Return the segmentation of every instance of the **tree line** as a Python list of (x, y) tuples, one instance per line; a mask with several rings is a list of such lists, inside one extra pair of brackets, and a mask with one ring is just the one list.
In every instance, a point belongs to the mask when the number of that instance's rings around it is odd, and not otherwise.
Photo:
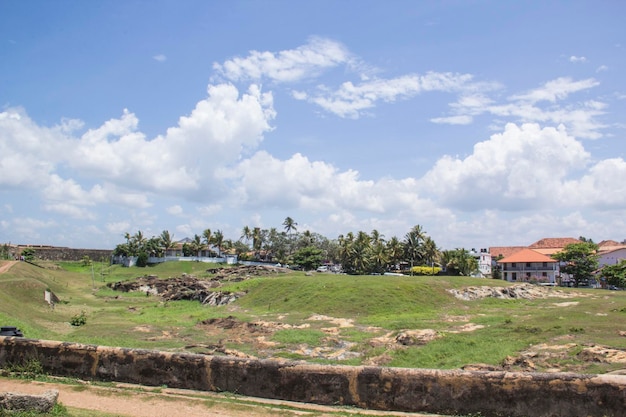
[[(181, 251), (183, 256), (199, 256), (203, 253), (219, 257), (225, 254), (237, 255), (239, 260), (253, 260), (301, 267), (308, 270), (323, 264), (339, 264), (344, 272), (351, 274), (380, 274), (392, 270), (427, 271), (438, 272), (443, 269), (454, 275), (469, 275), (478, 269), (477, 261), (466, 249), (441, 250), (420, 225), (416, 225), (401, 238), (394, 236), (387, 239), (375, 229), (370, 232), (360, 231), (356, 233), (350, 232), (335, 239), (330, 239), (320, 234), (306, 230), (302, 232), (298, 231), (298, 223), (288, 216), (282, 224), (282, 230), (275, 228), (266, 229), (255, 227), (244, 226), (238, 239), (227, 239), (221, 230), (206, 229), (200, 234), (196, 234), (182, 245)], [(113, 254), (117, 256), (137, 256), (139, 265), (147, 261), (148, 257), (163, 257), (167, 251), (178, 247), (174, 237), (167, 229), (159, 235), (148, 238), (140, 231), (133, 234), (128, 233), (124, 235), (126, 241), (117, 245)]]

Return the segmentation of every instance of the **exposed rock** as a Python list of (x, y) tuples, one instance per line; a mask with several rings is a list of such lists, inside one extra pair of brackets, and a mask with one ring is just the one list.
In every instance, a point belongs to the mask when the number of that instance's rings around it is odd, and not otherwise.
[(34, 395), (9, 392), (0, 392), (0, 410), (28, 412), (47, 413), (51, 411), (57, 401), (59, 393), (57, 390), (49, 390), (40, 395)]
[(438, 332), (432, 329), (424, 329), (420, 330), (407, 330), (402, 332), (396, 336), (396, 342), (406, 346), (423, 345), (439, 337)]
[(289, 269), (280, 267), (261, 265), (253, 265), (245, 266), (215, 268), (207, 269), (207, 273), (215, 274), (213, 280), (222, 281), (236, 282), (255, 277), (279, 274), (291, 272)]
[(167, 301), (186, 300), (195, 300), (207, 305), (216, 306), (230, 304), (246, 293), (240, 292), (234, 292), (236, 293), (216, 291), (212, 290), (222, 285), (217, 281), (209, 280), (201, 280), (189, 275), (185, 275), (181, 277), (162, 280), (155, 276), (140, 277), (131, 282), (120, 282), (107, 284), (110, 288), (117, 291), (130, 292), (142, 292), (148, 295), (158, 295)]
[(447, 290), (458, 299), (469, 301), (491, 297), (501, 299), (531, 299), (552, 297), (565, 298), (569, 298), (579, 295), (573, 293), (561, 291), (550, 287), (546, 287), (529, 284), (521, 284), (508, 287), (494, 287), (490, 286), (472, 287), (464, 288), (460, 290), (454, 289)]

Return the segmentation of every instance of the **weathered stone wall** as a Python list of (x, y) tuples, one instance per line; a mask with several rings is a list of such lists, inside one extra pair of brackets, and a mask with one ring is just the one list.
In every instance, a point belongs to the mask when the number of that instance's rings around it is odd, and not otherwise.
[(56, 261), (81, 261), (84, 256), (89, 256), (90, 260), (98, 262), (103, 260), (108, 262), (111, 257), (113, 250), (97, 249), (78, 249), (62, 247), (40, 246), (19, 246), (17, 252), (18, 257), (23, 250), (28, 248), (34, 250), (36, 259)]
[(228, 357), (129, 349), (11, 337), (0, 337), (0, 367), (36, 359), (40, 362), (45, 372), (54, 375), (104, 381), (116, 381), (146, 385), (210, 391), (226, 391), (248, 396), (333, 405), (348, 405), (371, 409), (435, 413), (452, 415), (478, 413), (483, 416), (536, 417), (568, 417), (587, 416), (610, 417), (624, 416), (626, 411), (626, 375), (582, 375), (567, 373), (526, 373), (335, 366), (307, 364), (266, 360), (251, 360)]

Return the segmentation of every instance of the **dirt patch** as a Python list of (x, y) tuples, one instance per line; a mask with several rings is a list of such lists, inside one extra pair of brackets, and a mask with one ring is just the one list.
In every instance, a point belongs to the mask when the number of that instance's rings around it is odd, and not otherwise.
[(92, 385), (87, 382), (73, 384), (29, 381), (0, 378), (2, 390), (32, 394), (40, 394), (47, 390), (53, 389), (59, 392), (58, 402), (64, 406), (84, 410), (91, 410), (120, 417), (224, 417), (270, 417), (274, 416), (293, 417), (310, 415), (319, 417), (344, 416), (407, 416), (420, 417), (424, 414), (393, 412), (385, 412), (361, 409), (350, 412), (344, 407), (334, 407), (275, 400), (243, 397), (232, 394), (220, 394), (208, 392), (167, 388), (153, 388), (127, 384), (116, 384), (110, 387)]
[(15, 264), (19, 262), (20, 261), (8, 261), (1, 264), (0, 265), (0, 274), (2, 274), (8, 272)]

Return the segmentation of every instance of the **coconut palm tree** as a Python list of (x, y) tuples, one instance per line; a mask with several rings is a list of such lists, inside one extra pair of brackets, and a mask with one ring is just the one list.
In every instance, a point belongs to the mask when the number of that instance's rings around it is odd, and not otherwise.
[(247, 226), (247, 225), (243, 227), (242, 232), (240, 238), (240, 240), (246, 240), (246, 244), (252, 237), (252, 232), (249, 226)]
[(175, 237), (167, 230), (163, 230), (159, 237), (159, 242), (162, 249), (165, 254), (166, 254), (168, 250), (175, 248), (176, 244), (173, 239)]
[(201, 256), (201, 252), (206, 248), (206, 246), (203, 242), (202, 237), (196, 234), (195, 233), (194, 237), (190, 243), (193, 252), (197, 254), (198, 258), (199, 257)]
[(423, 245), (425, 234), (421, 226), (417, 225), (412, 228), (410, 232), (406, 234), (404, 241), (405, 253), (406, 258), (410, 261), (411, 267), (413, 267), (415, 263), (423, 259)]
[(217, 247), (218, 253), (218, 257), (221, 257), (221, 250), (223, 246), (224, 240), (224, 236), (222, 231), (218, 229), (214, 234), (213, 237), (213, 242), (216, 247)]
[(290, 234), (292, 230), (293, 231), (297, 231), (297, 227), (298, 223), (294, 221), (291, 217), (286, 217), (283, 223), (282, 224), (287, 234)]
[(423, 248), (423, 253), (424, 259), (428, 264), (434, 268), (435, 261), (439, 258), (440, 252), (436, 245), (436, 244), (432, 238), (428, 236), (424, 239)]

